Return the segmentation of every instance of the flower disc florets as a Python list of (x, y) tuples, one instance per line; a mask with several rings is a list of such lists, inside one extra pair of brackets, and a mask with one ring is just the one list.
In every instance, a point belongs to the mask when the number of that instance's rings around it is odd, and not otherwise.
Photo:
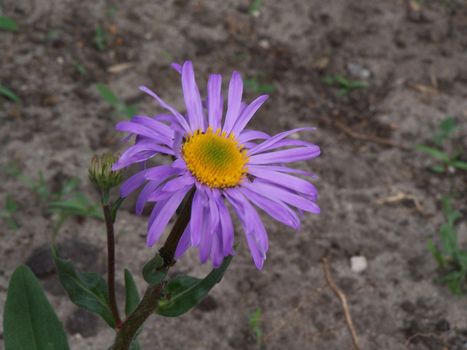
[(212, 188), (224, 188), (237, 186), (242, 180), (247, 172), (246, 164), (248, 160), (246, 152), (231, 133), (228, 137), (226, 132), (221, 132), (220, 128), (214, 132), (211, 127), (204, 133), (199, 130), (188, 137), (182, 146), (182, 153), (188, 169), (198, 181), (207, 185)]

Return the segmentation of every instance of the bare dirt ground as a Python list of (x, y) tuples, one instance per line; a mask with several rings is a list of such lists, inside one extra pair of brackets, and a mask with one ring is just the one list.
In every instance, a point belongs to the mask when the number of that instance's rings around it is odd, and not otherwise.
[[(16, 231), (0, 225), (0, 308), (2, 312), (9, 278), (15, 267), (33, 257), (32, 263), (68, 331), (72, 349), (106, 349), (114, 336), (100, 320), (70, 304), (59, 285), (46, 257), (32, 251), (49, 242), (53, 229), (50, 216), (34, 193), (19, 179), (6, 174), (13, 162), (24, 174), (36, 179), (41, 170), (47, 182), (56, 188), (70, 177), (82, 178), (81, 191), (94, 195), (87, 181), (87, 167), (93, 154), (119, 149), (119, 134), (114, 131), (115, 111), (96, 93), (96, 82), (108, 84), (126, 103), (135, 103), (141, 112), (155, 114), (157, 107), (136, 88), (144, 83), (181, 109), (182, 101), (178, 74), (168, 67), (172, 61), (194, 60), (200, 85), (211, 71), (229, 75), (234, 68), (242, 72), (243, 76), (274, 87), (271, 98), (253, 121), (253, 127), (271, 133), (299, 126), (318, 126), (318, 130), (308, 137), (323, 148), (321, 158), (299, 166), (319, 174), (321, 216), (305, 215), (301, 232), (293, 232), (265, 217), (271, 241), (270, 252), (263, 271), (256, 271), (244, 244), (224, 279), (207, 300), (189, 314), (177, 319), (151, 318), (140, 337), (143, 349), (352, 349), (340, 302), (326, 286), (319, 259), (327, 253), (335, 281), (346, 295), (362, 350), (425, 349), (467, 349), (467, 297), (453, 296), (446, 287), (433, 283), (438, 268), (426, 248), (427, 239), (435, 234), (442, 221), (440, 198), (455, 193), (455, 205), (464, 215), (457, 228), (464, 246), (467, 242), (467, 178), (461, 171), (436, 176), (427, 169), (432, 160), (410, 148), (417, 143), (428, 143), (437, 124), (448, 115), (455, 117), (460, 127), (455, 136), (457, 147), (467, 148), (467, 3), (458, 1), (451, 11), (443, 1), (424, 1), (419, 9), (415, 1), (410, 12), (405, 2), (397, 0), (305, 0), (283, 1), (263, 0), (257, 11), (250, 11), (251, 1), (140, 1), (1, 0), (3, 14), (16, 18), (21, 26), (17, 33), (0, 32), (0, 83), (13, 89), (21, 99), (20, 105), (0, 97), (0, 207), (10, 193), (21, 207), (14, 215), (20, 227)], [(57, 239), (82, 269), (103, 271), (105, 259), (105, 237), (103, 223), (89, 218), (66, 221)], [(129, 202), (117, 218), (119, 272), (127, 265), (138, 277), (142, 264), (155, 252), (145, 247), (145, 218), (136, 217)], [(340, 96), (337, 88), (322, 82), (326, 74), (339, 74), (368, 83), (369, 87)], [(177, 263), (175, 271), (200, 275), (209, 268), (199, 265), (194, 251)], [(262, 342), (258, 345), (247, 319), (258, 308), (262, 310)], [(361, 273), (352, 272), (349, 261), (354, 255), (365, 255), (369, 267)], [(102, 51), (95, 46), (95, 35), (97, 26), (106, 31), (108, 44)], [(413, 200), (384, 202), (399, 192), (415, 197), (422, 208), (417, 208)], [(258, 94), (254, 87), (247, 94), (248, 100)], [(145, 281), (138, 279), (141, 290)]]

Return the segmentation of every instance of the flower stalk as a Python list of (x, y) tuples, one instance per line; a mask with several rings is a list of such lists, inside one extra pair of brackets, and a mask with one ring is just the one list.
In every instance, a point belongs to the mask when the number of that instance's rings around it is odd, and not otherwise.
[(107, 279), (108, 293), (110, 306), (116, 325), (116, 329), (120, 329), (122, 322), (120, 317), (116, 300), (115, 287), (115, 245), (114, 222), (114, 218), (111, 206), (108, 202), (103, 200), (102, 204), (106, 226), (107, 236)]
[[(117, 330), (115, 342), (111, 349), (114, 350), (128, 350), (138, 331), (150, 315), (154, 312), (156, 308), (164, 287), (164, 282), (148, 286), (140, 303), (134, 311), (128, 316)], [(164, 245), (159, 251), (164, 261), (163, 269), (167, 270), (175, 264), (175, 252), (181, 237), (185, 229), (189, 222), (191, 214), (191, 205), (193, 198), (194, 190), (191, 190), (188, 194), (182, 209)]]

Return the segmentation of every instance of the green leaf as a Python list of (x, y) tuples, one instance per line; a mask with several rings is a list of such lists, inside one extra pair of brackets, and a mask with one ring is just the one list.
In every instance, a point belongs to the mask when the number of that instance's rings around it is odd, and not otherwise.
[(0, 84), (0, 95), (2, 95), (14, 102), (20, 102), (20, 100), (18, 96), (11, 90), (8, 88)]
[(107, 48), (108, 39), (106, 31), (100, 26), (98, 26), (95, 31), (94, 41), (98, 50), (103, 51)]
[(456, 295), (461, 295), (464, 291), (465, 273), (462, 271), (454, 271), (444, 276), (439, 279), (439, 283), (446, 284), (452, 293)]
[(69, 194), (78, 187), (79, 183), (80, 182), (78, 178), (73, 178), (67, 181), (63, 184), (61, 189), (60, 192), (61, 195)]
[(125, 302), (125, 309), (126, 315), (131, 314), (136, 308), (140, 302), (140, 298), (138, 290), (132, 275), (129, 270), (125, 269), (124, 273), (126, 297)]
[(431, 239), (427, 242), (427, 248), (432, 254), (434, 258), (437, 262), (439, 266), (439, 267), (444, 268), (446, 265), (446, 263), (443, 255), (441, 251), (436, 247)]
[(251, 5), (250, 3), (249, 11), (248, 11), (250, 15), (252, 15), (258, 12), (261, 7), (262, 3), (262, 0), (252, 0)]
[(137, 339), (134, 339), (131, 344), (130, 346), (130, 350), (141, 350), (141, 345), (140, 347), (139, 343)]
[(10, 31), (13, 32), (18, 30), (18, 26), (16, 21), (13, 19), (9, 17), (5, 16), (0, 16), (0, 30)]
[(8, 290), (4, 313), (4, 334), (5, 350), (67, 350), (69, 347), (63, 327), (47, 299), (39, 283), (29, 268), (23, 265), (16, 269), (11, 278)]
[(462, 217), (461, 213), (453, 209), (450, 197), (444, 197), (442, 200), (442, 207), (443, 213), (448, 223), (447, 224), (451, 227), (455, 226), (456, 221), (460, 219)]
[(449, 225), (445, 224), (443, 224), (440, 229), (440, 235), (442, 247), (445, 254), (452, 257), (455, 257), (459, 248), (458, 245), (458, 241), (456, 232)]
[(260, 308), (257, 308), (254, 313), (251, 314), (249, 318), (249, 324), (254, 333), (256, 337), (258, 347), (260, 347), (262, 341), (262, 337), (263, 333), (261, 329), (262, 313)]
[(119, 98), (117, 97), (109, 87), (104, 84), (99, 83), (95, 86), (98, 92), (104, 100), (113, 106), (117, 106), (120, 102)]
[(446, 163), (450, 161), (450, 156), (446, 153), (438, 149), (424, 145), (417, 145), (416, 148), (417, 150), (425, 153), (432, 156), (433, 157)]
[(436, 145), (441, 146), (444, 140), (446, 140), (451, 134), (453, 132), (457, 129), (456, 121), (453, 117), (449, 117), (445, 119), (440, 123), (438, 130), (434, 136), (433, 135), (433, 140)]
[(157, 284), (163, 281), (166, 275), (167, 271), (164, 265), (164, 261), (162, 257), (157, 253), (153, 258), (146, 263), (143, 268), (143, 277), (148, 284)]
[(458, 161), (453, 161), (448, 164), (458, 169), (465, 170), (467, 170), (467, 162), (456, 160)]
[(216, 284), (220, 282), (233, 257), (231, 256), (227, 256), (220, 267), (211, 271), (204, 279), (196, 279), (192, 277), (184, 276), (180, 276), (175, 278), (169, 282), (166, 291), (170, 292), (169, 299), (159, 301), (156, 311), (160, 315), (168, 317), (176, 317), (185, 313), (198, 304), (201, 300), (205, 298), (209, 292)]
[(440, 174), (445, 172), (446, 170), (445, 166), (441, 165), (434, 165), (433, 167), (432, 165), (430, 169), (434, 172)]
[(18, 209), (18, 204), (11, 195), (7, 195), (6, 198), (5, 206), (5, 210), (10, 213), (13, 213), (17, 211)]
[(53, 254), (60, 281), (72, 302), (82, 308), (100, 315), (107, 323), (110, 327), (115, 328), (115, 322), (111, 310), (107, 290), (107, 286), (102, 276), (96, 273), (80, 273), (75, 270), (71, 262), (59, 258), (55, 248), (53, 248)]
[(49, 203), (48, 208), (50, 211), (59, 213), (63, 215), (72, 215), (88, 217), (92, 217), (100, 220), (104, 219), (100, 209), (99, 205), (91, 202), (89, 198), (82, 192), (75, 193), (73, 198), (53, 201)]

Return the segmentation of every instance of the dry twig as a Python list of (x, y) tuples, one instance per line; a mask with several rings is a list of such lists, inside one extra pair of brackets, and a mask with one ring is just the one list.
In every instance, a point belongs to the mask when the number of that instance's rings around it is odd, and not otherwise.
[(339, 299), (342, 307), (344, 311), (346, 323), (348, 328), (351, 335), (353, 346), (355, 350), (360, 350), (358, 338), (350, 313), (347, 301), (345, 294), (341, 291), (332, 278), (327, 258), (323, 257), (321, 260), (323, 272), (327, 283), (331, 289), (336, 295)]
[(406, 150), (410, 150), (410, 147), (399, 144), (387, 139), (381, 138), (375, 135), (369, 135), (357, 132), (352, 129), (346, 125), (338, 121), (334, 121), (334, 125), (346, 134), (351, 137), (359, 140), (371, 142), (380, 144), (388, 146), (400, 148)]
[(419, 199), (415, 196), (411, 194), (409, 194), (405, 193), (400, 191), (395, 194), (388, 197), (377, 200), (377, 204), (381, 205), (383, 204), (390, 203), (394, 203), (406, 200), (411, 200), (414, 204), (416, 209), (420, 214), (425, 215), (425, 213)]
[[(407, 338), (407, 339), (404, 345), (406, 349), (407, 348), (408, 349), (410, 344), (414, 339), (419, 337), (424, 338), (434, 338), (438, 339), (443, 342), (444, 345), (445, 343), (445, 338), (440, 335), (433, 333), (416, 333)], [(447, 348), (443, 348), (443, 350), (445, 349)]]

